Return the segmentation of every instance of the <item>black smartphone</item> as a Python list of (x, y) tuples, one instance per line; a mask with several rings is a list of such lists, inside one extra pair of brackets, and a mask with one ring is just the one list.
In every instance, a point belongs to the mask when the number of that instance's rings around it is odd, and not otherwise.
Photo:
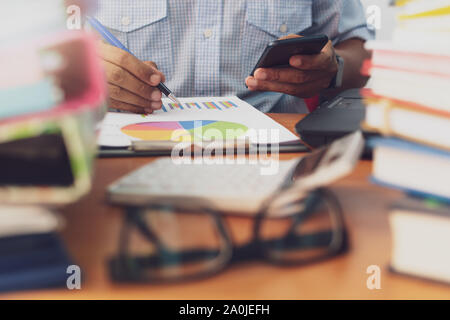
[(319, 54), (328, 42), (329, 38), (325, 35), (319, 35), (317, 36), (310, 36), (281, 40), (277, 40), (270, 43), (266, 48), (252, 72), (250, 76), (253, 76), (256, 69), (260, 68), (283, 67), (289, 66), (289, 61), (292, 56), (299, 55), (310, 55)]

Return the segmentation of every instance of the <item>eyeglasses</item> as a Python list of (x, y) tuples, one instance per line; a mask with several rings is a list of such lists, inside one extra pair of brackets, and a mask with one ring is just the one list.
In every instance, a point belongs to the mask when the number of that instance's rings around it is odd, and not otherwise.
[(119, 241), (119, 253), (109, 263), (112, 278), (117, 281), (161, 283), (196, 279), (213, 275), (236, 263), (259, 260), (283, 266), (305, 265), (339, 255), (347, 249), (348, 243), (341, 207), (333, 193), (326, 189), (318, 189), (294, 200), (289, 192), (284, 192), (269, 201), (254, 219), (252, 240), (244, 245), (234, 245), (230, 230), (222, 215), (206, 206), (199, 210), (197, 205), (191, 209), (181, 208), (175, 204), (162, 204), (139, 208), (128, 208)]

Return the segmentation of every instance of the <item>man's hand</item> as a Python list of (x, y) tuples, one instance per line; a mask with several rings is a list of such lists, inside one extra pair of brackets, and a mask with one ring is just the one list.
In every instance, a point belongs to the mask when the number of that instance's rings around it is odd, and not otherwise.
[[(285, 68), (260, 68), (255, 71), (254, 77), (247, 77), (246, 83), (250, 91), (271, 91), (284, 93), (302, 98), (307, 98), (312, 97), (318, 94), (324, 89), (328, 88), (338, 71), (338, 64), (335, 51), (332, 43), (330, 40), (319, 55), (304, 55), (292, 56), (289, 62), (290, 66)], [(291, 35), (289, 38), (301, 36)]]
[(143, 62), (132, 55), (120, 49), (110, 45), (102, 43), (100, 46), (102, 58), (104, 63), (108, 85), (110, 102), (108, 107), (135, 113), (150, 113), (162, 107), (162, 101), (161, 103), (162, 93), (155, 87), (161, 82), (165, 82), (165, 77), (157, 68), (156, 64), (152, 62)]

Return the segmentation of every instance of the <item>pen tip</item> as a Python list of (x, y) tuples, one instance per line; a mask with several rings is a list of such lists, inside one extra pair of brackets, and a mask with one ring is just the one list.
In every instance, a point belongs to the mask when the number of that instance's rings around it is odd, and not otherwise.
[(181, 102), (172, 94), (171, 93), (168, 97), (174, 102), (180, 105), (181, 105)]

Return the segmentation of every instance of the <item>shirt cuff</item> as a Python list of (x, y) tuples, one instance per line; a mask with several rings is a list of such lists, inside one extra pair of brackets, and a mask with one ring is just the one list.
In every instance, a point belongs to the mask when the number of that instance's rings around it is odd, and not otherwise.
[(347, 32), (341, 34), (332, 42), (335, 44), (345, 41), (352, 38), (358, 38), (366, 41), (375, 39), (375, 31), (370, 29), (366, 26), (362, 26), (355, 28)]

